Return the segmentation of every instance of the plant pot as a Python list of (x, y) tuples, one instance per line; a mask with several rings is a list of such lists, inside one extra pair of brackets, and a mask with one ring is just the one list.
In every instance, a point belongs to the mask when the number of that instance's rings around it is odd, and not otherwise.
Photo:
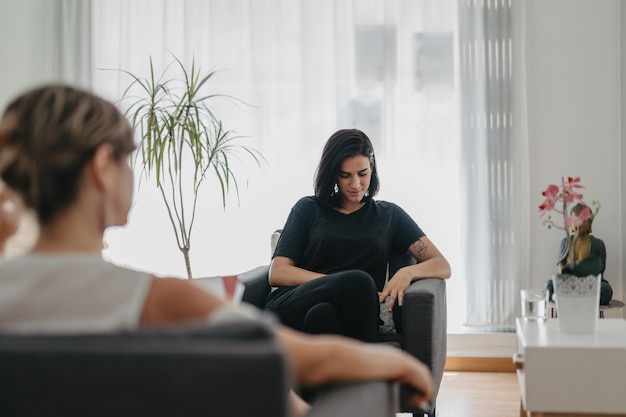
[(557, 274), (552, 277), (556, 302), (560, 330), (565, 333), (584, 334), (588, 334), (595, 333), (597, 329), (597, 322), (599, 314), (599, 306), (600, 286), (601, 274), (581, 277), (573, 275)]

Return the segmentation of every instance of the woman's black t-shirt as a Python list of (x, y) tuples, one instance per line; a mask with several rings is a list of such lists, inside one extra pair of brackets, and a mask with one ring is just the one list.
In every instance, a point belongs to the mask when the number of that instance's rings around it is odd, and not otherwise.
[(321, 207), (313, 196), (301, 198), (292, 208), (282, 232), (273, 256), (282, 256), (291, 259), (297, 267), (325, 274), (355, 269), (367, 271), (373, 278), (380, 292), (384, 288), (388, 261), (391, 253), (405, 253), (410, 245), (425, 235), (421, 229), (403, 209), (391, 202), (371, 200), (357, 211), (349, 214), (343, 214), (329, 207)]

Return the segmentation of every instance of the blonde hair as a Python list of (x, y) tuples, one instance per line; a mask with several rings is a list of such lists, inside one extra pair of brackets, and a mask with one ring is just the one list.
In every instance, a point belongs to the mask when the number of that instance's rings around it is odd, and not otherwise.
[(83, 169), (100, 145), (107, 143), (112, 146), (114, 157), (119, 160), (134, 150), (133, 131), (128, 121), (113, 104), (86, 91), (63, 85), (46, 85), (27, 92), (18, 97), (7, 106), (0, 122), (0, 178), (20, 196), (27, 207), (34, 209), (40, 222), (45, 224), (76, 198)]

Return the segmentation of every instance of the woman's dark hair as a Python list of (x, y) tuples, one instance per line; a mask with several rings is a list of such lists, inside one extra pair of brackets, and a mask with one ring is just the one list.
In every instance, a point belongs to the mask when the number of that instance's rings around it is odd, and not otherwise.
[(318, 166), (316, 172), (314, 185), (315, 195), (319, 204), (323, 206), (328, 206), (336, 208), (340, 207), (341, 197), (337, 187), (337, 177), (342, 163), (345, 158), (361, 155), (371, 158), (372, 172), (370, 184), (362, 202), (368, 202), (377, 194), (379, 187), (379, 183), (374, 156), (374, 151), (371, 141), (365, 133), (357, 129), (344, 129), (336, 132), (329, 138), (323, 150), (321, 158)]
[(75, 200), (83, 170), (99, 146), (105, 143), (112, 145), (114, 157), (119, 160), (135, 148), (132, 128), (120, 111), (111, 103), (86, 91), (63, 85), (47, 85), (24, 93), (9, 104), (0, 120), (0, 178), (20, 196), (27, 207), (34, 209), (40, 222), (45, 225), (59, 212)]

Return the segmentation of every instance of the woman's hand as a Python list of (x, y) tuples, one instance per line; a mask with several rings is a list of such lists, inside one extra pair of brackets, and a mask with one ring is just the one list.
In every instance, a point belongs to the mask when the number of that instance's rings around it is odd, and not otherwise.
[(383, 304), (388, 297), (388, 311), (392, 311), (394, 305), (397, 302), (399, 306), (403, 306), (403, 297), (412, 282), (413, 277), (409, 268), (405, 267), (398, 270), (394, 276), (389, 280), (383, 291), (379, 293), (379, 302)]
[(383, 303), (389, 296), (388, 309), (391, 312), (396, 302), (402, 307), (404, 295), (412, 282), (419, 279), (426, 278), (435, 278), (446, 279), (450, 277), (451, 273), (450, 265), (446, 259), (432, 242), (425, 236), (411, 244), (408, 250), (417, 261), (417, 264), (404, 267), (400, 269), (389, 279), (387, 284), (381, 293), (379, 293), (379, 302)]
[(19, 227), (21, 215), (17, 204), (10, 192), (5, 186), (0, 191), (0, 252), (4, 252), (8, 239), (16, 233)]

